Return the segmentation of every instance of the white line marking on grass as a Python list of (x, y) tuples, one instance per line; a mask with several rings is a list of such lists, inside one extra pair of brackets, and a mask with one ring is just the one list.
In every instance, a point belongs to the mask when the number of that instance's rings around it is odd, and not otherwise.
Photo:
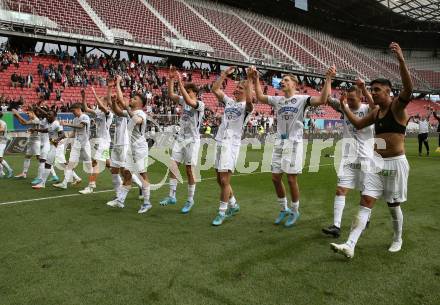
[[(80, 196), (84, 196), (84, 195), (77, 193), (73, 193), (75, 194), (69, 194), (57, 196), (46, 197), (29, 199), (5, 202), (0, 202), (0, 206), (7, 205), (22, 203), (40, 201), (55, 199), (66, 198)], [(231, 177), (234, 177), (245, 176), (257, 174), (270, 174), (270, 172), (254, 172), (252, 173), (240, 174), (236, 174)], [(114, 192), (113, 188), (107, 190), (95, 191), (90, 195), (102, 193)], [(212, 180), (217, 179), (217, 177), (209, 177), (201, 179), (201, 181)], [(318, 166), (321, 167), (333, 165), (333, 163), (328, 163), (330, 164), (322, 164)], [(184, 182), (188, 182), (185, 179)]]

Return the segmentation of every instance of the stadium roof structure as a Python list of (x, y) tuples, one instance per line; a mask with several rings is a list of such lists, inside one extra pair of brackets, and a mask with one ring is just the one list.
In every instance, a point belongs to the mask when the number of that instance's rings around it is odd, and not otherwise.
[(440, 2), (436, 0), (414, 0), (410, 1), (400, 0), (378, 0), (378, 2), (390, 9), (394, 12), (403, 15), (407, 16), (418, 21), (431, 21), (440, 22)]
[(438, 50), (440, 45), (440, 0), (351, 0), (308, 0), (308, 11), (304, 11), (295, 7), (294, 0), (255, 1), (249, 0), (236, 1), (232, 0), (219, 0), (229, 5), (247, 9), (261, 14), (279, 18), (329, 33), (338, 37), (359, 43), (363, 45), (375, 48), (384, 48), (392, 41), (398, 41), (404, 48)]

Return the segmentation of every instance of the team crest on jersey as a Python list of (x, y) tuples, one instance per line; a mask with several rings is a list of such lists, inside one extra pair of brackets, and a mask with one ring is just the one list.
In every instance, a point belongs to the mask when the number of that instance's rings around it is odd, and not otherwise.
[(226, 108), (225, 111), (225, 116), (227, 119), (228, 120), (234, 121), (238, 120), (241, 116), (242, 115), (242, 111), (240, 109), (234, 108)]
[(294, 114), (298, 113), (299, 109), (296, 107), (290, 106), (286, 106), (281, 108), (280, 109), (278, 112), (278, 116), (284, 117), (282, 118), (286, 120), (293, 119), (294, 115)]
[(184, 121), (188, 121), (189, 120), (194, 116), (194, 112), (190, 111), (191, 110), (184, 109), (182, 115), (181, 119)]

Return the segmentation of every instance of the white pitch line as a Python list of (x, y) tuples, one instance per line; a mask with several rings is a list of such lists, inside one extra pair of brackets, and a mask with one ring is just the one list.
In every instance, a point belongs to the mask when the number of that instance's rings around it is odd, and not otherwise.
[[(77, 193), (73, 193), (75, 194), (69, 194), (57, 196), (46, 197), (29, 199), (23, 200), (4, 202), (0, 203), (0, 206), (21, 203), (40, 201), (63, 198), (73, 197), (80, 196), (84, 196), (84, 195)], [(252, 173), (240, 174), (236, 174), (231, 177), (245, 176), (257, 174), (270, 174), (270, 172), (254, 172)], [(106, 190), (96, 191), (90, 195), (102, 193), (114, 192), (114, 189), (108, 189), (110, 190)], [(200, 181), (213, 180), (218, 178), (216, 177), (208, 177), (200, 180)], [(333, 163), (328, 163), (330, 164), (322, 164), (318, 166), (320, 167), (333, 165)], [(185, 179), (183, 182), (187, 182)]]

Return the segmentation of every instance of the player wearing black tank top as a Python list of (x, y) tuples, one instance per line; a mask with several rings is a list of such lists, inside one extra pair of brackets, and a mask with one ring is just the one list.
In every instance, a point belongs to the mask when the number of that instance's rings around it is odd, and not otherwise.
[(354, 248), (369, 218), (372, 209), (377, 199), (384, 197), (388, 204), (393, 221), (394, 235), (389, 251), (394, 252), (400, 251), (402, 244), (402, 237), (403, 215), (399, 204), (406, 202), (407, 184), (409, 166), (405, 156), (404, 141), (406, 128), (409, 118), (406, 108), (410, 100), (413, 88), (411, 78), (400, 47), (397, 43), (393, 42), (388, 46), (398, 61), (403, 88), (397, 98), (390, 97), (392, 86), (388, 79), (376, 79), (371, 82), (371, 94), (375, 104), (379, 106), (363, 118), (359, 118), (352, 113), (347, 105), (343, 105), (342, 109), (352, 124), (358, 129), (374, 124), (375, 128), (376, 145), (375, 152), (380, 165), (380, 170), (370, 170), (366, 175), (364, 181), (364, 189), (362, 193), (359, 212), (355, 220), (347, 242), (343, 244), (331, 244), (331, 248), (336, 252), (340, 253), (349, 258), (354, 257)]

